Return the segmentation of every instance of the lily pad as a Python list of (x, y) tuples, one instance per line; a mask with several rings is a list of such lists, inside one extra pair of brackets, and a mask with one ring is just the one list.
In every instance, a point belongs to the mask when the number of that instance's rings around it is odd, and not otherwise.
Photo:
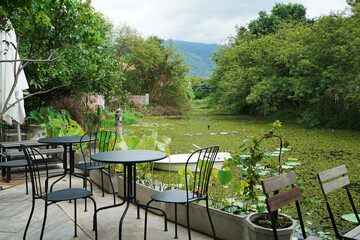
[(270, 173), (270, 171), (262, 171), (258, 173), (260, 174), (259, 175), (265, 176), (266, 175)]
[[(284, 151), (290, 151), (291, 149), (286, 148), (282, 148), (281, 150)], [(280, 147), (279, 149), (278, 147), (276, 150), (280, 151)]]
[(218, 134), (222, 135), (226, 135), (231, 133), (229, 132), (221, 132)]
[(282, 168), (285, 169), (293, 169), (293, 167), (288, 165), (283, 165)]
[(266, 197), (267, 196), (258, 196), (258, 200), (261, 201), (265, 201)]
[[(342, 218), (348, 221), (358, 223), (357, 219), (356, 218), (355, 214), (345, 214), (347, 215), (342, 215)], [(360, 214), (357, 215), (360, 217)]]
[(288, 165), (293, 166), (301, 165), (301, 163), (297, 162), (287, 162), (284, 164)]
[(276, 157), (277, 157), (281, 154), (278, 152), (272, 152), (274, 153), (270, 153), (269, 156)]

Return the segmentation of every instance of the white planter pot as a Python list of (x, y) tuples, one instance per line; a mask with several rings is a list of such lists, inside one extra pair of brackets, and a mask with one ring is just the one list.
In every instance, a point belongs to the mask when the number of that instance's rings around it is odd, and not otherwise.
[[(113, 193), (110, 182), (109, 178), (109, 173), (106, 171), (102, 169), (96, 169), (90, 171), (90, 177), (91, 181), (100, 187), (102, 186), (101, 183), (101, 170), (103, 173), (103, 178), (104, 190), (109, 193)], [(115, 193), (117, 193), (118, 189), (118, 174), (110, 174), (111, 175), (111, 179), (114, 189)]]
[(43, 137), (43, 133), (46, 133), (46, 128), (43, 128), (39, 125), (30, 125), (30, 139), (33, 140), (37, 140)]
[[(246, 217), (246, 222), (249, 239), (250, 240), (263, 240), (274, 239), (273, 230), (270, 228), (265, 228), (254, 224), (253, 221), (257, 218), (262, 214), (268, 214), (266, 213), (253, 213)], [(282, 214), (280, 214), (291, 219), (293, 223), (290, 227), (282, 229), (278, 229), (277, 232), (279, 240), (291, 240), (296, 226), (296, 222), (290, 217), (286, 215)]]

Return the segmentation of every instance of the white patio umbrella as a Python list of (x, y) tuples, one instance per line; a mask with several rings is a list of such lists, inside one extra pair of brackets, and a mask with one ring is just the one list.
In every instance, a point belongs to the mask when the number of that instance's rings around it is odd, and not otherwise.
[[(17, 54), (16, 50), (13, 45), (17, 44), (16, 35), (14, 29), (10, 29), (12, 30), (8, 32), (1, 31), (0, 34), (0, 100), (0, 109), (2, 110), (4, 106), (6, 100), (9, 95), (14, 83), (16, 73), (21, 62), (1, 62), (1, 60), (12, 60), (19, 59), (19, 55)], [(3, 119), (7, 124), (12, 125), (12, 120), (15, 120), (18, 124), (18, 137), (19, 141), (21, 140), (20, 133), (20, 126), (24, 121), (25, 115), (24, 101), (22, 100), (15, 105), (3, 114)], [(21, 71), (14, 91), (7, 106), (8, 106), (20, 99), (23, 98), (23, 90), (28, 89), (28, 85), (24, 71)], [(16, 69), (13, 68), (16, 63)]]

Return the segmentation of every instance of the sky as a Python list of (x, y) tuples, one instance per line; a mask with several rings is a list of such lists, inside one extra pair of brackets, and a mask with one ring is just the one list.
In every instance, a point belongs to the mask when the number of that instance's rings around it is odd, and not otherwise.
[(92, 0), (92, 4), (96, 11), (102, 12), (114, 25), (119, 26), (126, 24), (137, 30), (144, 37), (155, 35), (166, 40), (170, 39), (213, 44), (221, 44), (225, 42), (229, 36), (235, 35), (235, 26), (246, 26), (252, 20), (257, 19), (259, 11), (265, 11), (269, 13), (275, 3), (298, 3), (306, 6), (308, 18), (316, 18), (334, 12), (336, 13), (342, 11), (347, 7), (346, 0), (289, 0), (285, 1), (261, 0)]

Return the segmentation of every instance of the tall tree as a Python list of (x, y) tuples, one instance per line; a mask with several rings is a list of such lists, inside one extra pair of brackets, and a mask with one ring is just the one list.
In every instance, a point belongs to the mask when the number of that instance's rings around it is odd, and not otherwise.
[(121, 70), (114, 61), (114, 56), (111, 50), (111, 43), (106, 39), (112, 27), (101, 14), (96, 12), (90, 4), (90, 0), (84, 2), (80, 0), (62, 0), (56, 1), (50, 0), (10, 1), (6, 0), (0, 9), (2, 22), (10, 20), (18, 35), (19, 41), (19, 51), (30, 87), (30, 93), (35, 93), (61, 86), (61, 91), (57, 91), (52, 94), (40, 94), (42, 102), (47, 102), (52, 98), (71, 93), (76, 93), (80, 91), (101, 93), (106, 95), (121, 90)]
[(359, 89), (360, 75), (359, 59), (360, 53), (360, 40), (359, 5), (355, 4), (352, 8), (352, 15), (338, 14), (332, 14), (319, 18), (313, 25), (302, 23), (292, 23), (282, 24), (277, 31), (271, 34), (260, 35), (252, 33), (243, 28), (239, 29), (238, 35), (230, 40), (229, 44), (221, 48), (214, 56), (218, 66), (215, 70), (210, 80), (211, 87), (217, 90), (212, 94), (213, 100), (221, 109), (226, 109), (230, 111), (263, 115), (275, 114), (285, 116), (300, 123), (354, 129), (360, 129), (360, 93)]
[(155, 102), (161, 105), (165, 105), (180, 106), (186, 102), (186, 90), (185, 75), (188, 69), (183, 62), (183, 55), (176, 52), (172, 45), (166, 46), (163, 44), (163, 40), (155, 36), (148, 37), (147, 39), (142, 38), (138, 32), (125, 25), (115, 31), (115, 40), (119, 61), (123, 66), (126, 78), (124, 82), (124, 88), (133, 94), (142, 94), (149, 93), (151, 101)]
[(306, 8), (302, 4), (292, 3), (285, 4), (283, 3), (276, 3), (272, 9), (270, 14), (268, 14), (264, 11), (259, 12), (259, 17), (255, 20), (251, 21), (248, 27), (251, 33), (256, 34), (270, 34), (276, 32), (282, 24), (286, 24), (290, 22), (307, 23), (311, 23), (314, 21), (306, 18)]

